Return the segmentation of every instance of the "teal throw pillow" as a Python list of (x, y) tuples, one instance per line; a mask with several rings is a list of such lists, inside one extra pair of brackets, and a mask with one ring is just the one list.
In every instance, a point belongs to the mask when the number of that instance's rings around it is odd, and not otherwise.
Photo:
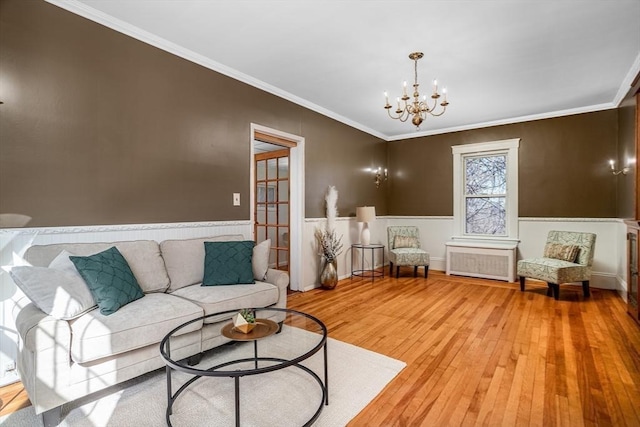
[(90, 256), (73, 256), (69, 257), (86, 283), (98, 306), (102, 315), (109, 315), (114, 313), (121, 307), (144, 296), (144, 294), (130, 268), (127, 262), (115, 246), (104, 251)]
[(255, 284), (252, 263), (253, 248), (256, 242), (250, 241), (224, 241), (222, 242), (204, 242), (205, 248), (205, 256), (204, 275), (202, 286), (228, 285), (241, 284)]

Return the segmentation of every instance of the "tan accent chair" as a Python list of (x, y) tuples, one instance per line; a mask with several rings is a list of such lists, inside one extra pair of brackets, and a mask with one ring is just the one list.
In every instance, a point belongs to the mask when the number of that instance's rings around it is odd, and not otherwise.
[(517, 273), (519, 277), (521, 291), (524, 291), (526, 277), (546, 282), (549, 288), (546, 295), (553, 295), (555, 299), (559, 300), (559, 285), (565, 283), (582, 282), (583, 293), (586, 298), (590, 296), (589, 284), (592, 268), (596, 238), (596, 234), (591, 233), (560, 231), (549, 231), (545, 247), (544, 257), (538, 258), (518, 260), (517, 267)]
[(396, 265), (396, 278), (399, 278), (399, 271), (401, 266), (414, 266), (414, 277), (417, 277), (417, 270), (418, 266), (424, 266), (424, 277), (427, 278), (430, 259), (429, 253), (420, 248), (420, 241), (418, 228), (414, 226), (387, 226), (388, 237), (389, 259), (390, 263), (389, 274), (393, 277), (393, 266)]

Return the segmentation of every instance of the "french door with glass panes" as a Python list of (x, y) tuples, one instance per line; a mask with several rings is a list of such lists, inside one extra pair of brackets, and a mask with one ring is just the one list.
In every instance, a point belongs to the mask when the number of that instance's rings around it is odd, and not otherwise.
[(256, 245), (267, 239), (271, 239), (270, 262), (270, 267), (289, 272), (289, 187), (289, 148), (279, 150), (256, 154), (254, 158), (255, 162), (255, 216), (254, 220)]

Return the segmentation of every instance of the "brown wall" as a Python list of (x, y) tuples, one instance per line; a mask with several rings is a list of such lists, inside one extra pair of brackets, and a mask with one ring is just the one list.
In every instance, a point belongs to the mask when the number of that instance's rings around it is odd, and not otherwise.
[[(121, 34), (42, 1), (1, 0), (0, 5), (0, 79), (0, 174), (0, 213), (23, 213), (34, 217), (29, 226), (49, 226), (249, 219), (250, 122), (306, 137), (306, 217), (324, 217), (324, 194), (328, 185), (336, 185), (340, 194), (338, 207), (342, 216), (355, 211), (355, 205), (375, 205), (380, 215), (386, 214), (384, 186), (377, 192), (368, 174), (359, 171), (374, 164), (385, 165), (386, 143), (377, 138)], [(232, 192), (242, 193), (243, 206), (232, 207)]]
[[(623, 167), (627, 158), (637, 158), (636, 151), (635, 135), (636, 131), (635, 123), (636, 117), (636, 105), (635, 97), (631, 96), (628, 100), (624, 102), (622, 107), (618, 109), (619, 113), (618, 148), (615, 158), (617, 168)], [(617, 210), (619, 218), (634, 219), (636, 214), (635, 212), (636, 192), (635, 184), (636, 180), (637, 167), (631, 167), (627, 175), (620, 175), (616, 178), (617, 190)]]
[[(324, 217), (324, 194), (328, 185), (335, 185), (339, 192), (338, 210), (341, 216), (353, 215), (356, 206), (375, 205), (378, 215), (452, 215), (452, 145), (520, 138), (520, 217), (607, 217), (628, 216), (628, 191), (608, 171), (606, 161), (626, 146), (626, 111), (620, 111), (621, 141), (618, 145), (618, 112), (614, 110), (480, 129), (388, 143), (321, 115), (177, 57), (41, 1), (0, 0), (0, 100), (4, 102), (0, 107), (0, 212), (24, 213), (33, 217), (30, 226), (142, 223), (249, 219), (250, 122), (305, 136), (306, 217)], [(388, 164), (390, 179), (376, 190), (372, 174), (364, 169)], [(231, 193), (242, 193), (243, 206), (231, 206)]]
[(452, 146), (457, 145), (517, 138), (521, 138), (519, 154), (519, 217), (616, 217), (616, 182), (608, 170), (608, 159), (615, 155), (617, 135), (617, 110), (607, 110), (598, 112), (452, 133), (389, 143), (388, 157), (391, 174), (390, 182), (389, 211), (390, 215), (422, 215), (449, 216), (453, 214), (452, 185)]

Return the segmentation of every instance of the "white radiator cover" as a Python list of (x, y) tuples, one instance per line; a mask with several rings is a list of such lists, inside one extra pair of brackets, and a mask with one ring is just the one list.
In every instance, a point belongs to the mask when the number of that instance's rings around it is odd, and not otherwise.
[(516, 277), (516, 259), (517, 243), (494, 243), (476, 242), (452, 241), (446, 243), (446, 275), (457, 275), (502, 280), (509, 282), (514, 282)]

